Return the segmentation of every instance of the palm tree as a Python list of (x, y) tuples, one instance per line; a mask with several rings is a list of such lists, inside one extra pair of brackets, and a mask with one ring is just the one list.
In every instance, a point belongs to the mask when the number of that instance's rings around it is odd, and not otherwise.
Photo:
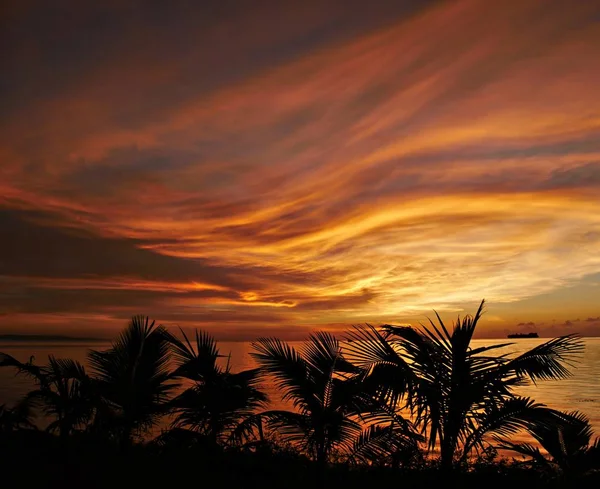
[(593, 431), (588, 418), (578, 411), (568, 412), (553, 411), (548, 415), (554, 418), (549, 424), (546, 419), (538, 420), (529, 426), (528, 431), (538, 443), (548, 454), (550, 459), (546, 458), (539, 448), (527, 443), (513, 443), (499, 437), (495, 438), (499, 443), (498, 448), (514, 451), (525, 456), (530, 457), (530, 461), (549, 469), (558, 468), (564, 475), (569, 476), (580, 474), (600, 466), (600, 437), (592, 442)]
[(488, 352), (511, 345), (509, 343), (471, 349), (470, 343), (483, 311), (483, 300), (475, 315), (458, 318), (451, 333), (436, 312), (438, 326), (430, 320), (430, 327), (421, 325), (421, 329), (385, 325), (379, 330), (369, 325), (350, 332), (349, 357), (363, 369), (365, 382), (376, 387), (377, 398), (394, 410), (406, 409), (411, 412), (415, 423), (427, 437), (430, 451), (439, 446), (442, 467), (446, 469), (453, 467), (455, 459), (465, 462), (471, 451), (482, 448), (485, 436), (493, 433), (506, 435), (531, 426), (532, 422), (547, 413), (546, 407), (515, 395), (512, 388), (545, 379), (560, 379), (569, 375), (568, 365), (582, 349), (581, 340), (572, 335), (553, 339), (515, 357), (506, 354), (491, 356)]
[(194, 346), (182, 330), (183, 341), (171, 336), (170, 341), (176, 366), (173, 377), (184, 381), (188, 388), (170, 402), (176, 416), (173, 422), (174, 427), (191, 431), (213, 445), (228, 445), (242, 441), (249, 431), (244, 428), (250, 428), (253, 414), (266, 403), (267, 397), (258, 387), (258, 368), (232, 373), (229, 362), (223, 367), (218, 362), (220, 355), (216, 341), (210, 335), (196, 331)]
[(53, 419), (46, 429), (50, 432), (57, 432), (64, 442), (74, 430), (86, 428), (87, 423), (93, 418), (94, 408), (92, 397), (91, 380), (87, 375), (84, 368), (80, 363), (70, 359), (58, 359), (53, 356), (49, 356), (48, 364), (44, 366), (34, 365), (31, 361), (23, 364), (8, 354), (0, 354), (0, 366), (10, 366), (16, 369), (18, 373), (27, 375), (33, 378), (37, 384), (37, 388), (27, 394), (20, 404), (22, 413), (30, 412), (31, 407), (40, 407), (43, 413)]
[[(273, 377), (276, 385), (283, 393), (283, 401), (292, 403), (295, 411), (279, 410), (263, 413), (263, 418), (291, 443), (299, 445), (303, 451), (320, 464), (327, 463), (335, 451), (342, 450), (352, 459), (375, 456), (385, 451), (391, 429), (396, 427), (374, 425), (363, 432), (360, 414), (365, 411), (367, 399), (358, 380), (353, 376), (358, 370), (346, 360), (342, 354), (339, 341), (333, 336), (322, 331), (309, 336), (308, 342), (298, 351), (290, 345), (275, 338), (262, 338), (252, 345), (255, 351), (251, 353), (264, 373)], [(404, 429), (406, 424), (400, 423), (404, 438), (410, 439), (410, 430)], [(396, 440), (403, 438), (397, 435)]]
[(85, 429), (88, 423), (92, 419), (94, 412), (94, 405), (92, 401), (92, 395), (91, 380), (87, 375), (83, 366), (79, 362), (69, 359), (60, 359), (50, 356), (48, 364), (45, 368), (45, 379), (36, 390), (29, 392), (25, 397), (35, 406), (40, 406), (43, 412), (48, 416), (55, 418), (47, 427), (48, 432), (57, 432), (64, 441), (76, 430)]
[(171, 336), (163, 326), (156, 326), (154, 321), (150, 322), (148, 317), (134, 316), (128, 326), (113, 343), (110, 349), (103, 351), (92, 350), (89, 355), (89, 361), (95, 376), (96, 388), (103, 401), (103, 409), (99, 410), (97, 422), (104, 426), (117, 427), (117, 434), (123, 448), (127, 448), (131, 443), (134, 436), (142, 433), (156, 424), (161, 416), (165, 413), (170, 394), (176, 386), (171, 380), (169, 369), (169, 341)]

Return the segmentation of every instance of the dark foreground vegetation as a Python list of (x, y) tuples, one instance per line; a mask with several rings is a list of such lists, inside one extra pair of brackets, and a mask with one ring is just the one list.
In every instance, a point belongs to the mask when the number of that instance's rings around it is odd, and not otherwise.
[[(460, 319), (449, 330), (440, 319), (418, 329), (392, 326), (354, 328), (342, 342), (327, 333), (314, 333), (299, 351), (275, 338), (260, 338), (252, 347), (258, 368), (234, 373), (211, 337), (198, 331), (192, 339), (181, 332), (179, 337), (143, 317), (134, 317), (109, 350), (89, 352), (89, 370), (74, 360), (50, 357), (46, 365), (27, 364), (0, 352), (0, 364), (32, 379), (33, 390), (14, 406), (0, 406), (0, 466), (5, 487), (235, 487), (289, 488), (393, 486), (411, 488), (444, 484), (453, 487), (588, 487), (600, 483), (600, 443), (593, 440), (589, 421), (579, 412), (561, 412), (514, 393), (514, 388), (531, 382), (564, 379), (583, 346), (576, 336), (558, 337), (515, 357), (494, 351), (507, 345), (473, 348), (469, 345), (482, 312), (483, 303), (475, 315)], [(265, 381), (274, 383), (290, 410), (271, 409), (263, 387)], [(514, 442), (515, 434), (527, 431), (537, 442), (536, 446)], [(498, 457), (498, 450), (508, 450), (517, 457), (511, 460)], [(38, 429), (34, 413), (42, 414), (45, 429)]]

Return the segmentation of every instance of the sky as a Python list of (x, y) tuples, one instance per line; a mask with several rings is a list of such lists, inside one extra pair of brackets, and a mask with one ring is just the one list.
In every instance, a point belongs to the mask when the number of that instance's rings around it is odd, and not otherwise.
[(488, 301), (478, 335), (487, 338), (517, 331), (537, 331), (544, 337), (572, 332), (600, 336), (600, 39), (600, 0), (408, 1), (306, 0), (295, 2), (256, 0), (53, 2), (19, 0), (4, 3), (1, 11), (0, 148), (0, 333), (61, 333), (110, 337), (134, 314), (148, 315), (167, 325), (208, 330), (219, 338), (242, 339), (271, 334), (294, 340), (316, 329), (340, 331), (352, 324), (419, 324), (436, 310), (448, 321), (475, 310), (481, 298)]

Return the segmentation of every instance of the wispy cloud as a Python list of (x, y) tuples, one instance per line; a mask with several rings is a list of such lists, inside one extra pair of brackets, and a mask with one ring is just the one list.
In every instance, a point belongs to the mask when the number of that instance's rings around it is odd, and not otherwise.
[[(144, 43), (150, 33), (145, 25), (119, 25), (115, 31), (124, 49), (110, 43), (105, 56), (92, 63), (77, 54), (57, 62), (76, 71), (56, 84), (39, 82), (37, 99), (20, 92), (1, 131), (0, 205), (20, 216), (9, 222), (17, 230), (30, 225), (31, 237), (16, 233), (3, 255), (12, 257), (0, 269), (25, 296), (46, 304), (58, 304), (57, 291), (87, 298), (63, 304), (66, 311), (122, 317), (124, 302), (167, 316), (178, 308), (186, 321), (223, 320), (223, 328), (258, 328), (267, 321), (298, 327), (331, 323), (389, 320), (435, 308), (455, 309), (484, 295), (491, 302), (510, 302), (555, 290), (600, 270), (600, 108), (596, 98), (600, 75), (593, 62), (599, 55), (600, 34), (593, 19), (599, 13), (597, 2), (487, 2), (463, 0), (380, 12), (363, 22), (347, 13), (336, 30), (329, 25), (337, 12), (309, 2), (303, 12), (281, 18), (295, 29), (275, 28), (273, 11), (234, 14), (232, 22), (246, 43), (229, 44), (217, 30), (196, 29), (180, 15), (165, 27), (165, 42), (153, 54)], [(70, 256), (30, 240), (49, 233), (47, 224), (56, 225), (54, 243), (72, 243)], [(91, 33), (90, 50), (108, 36), (106, 32)], [(222, 39), (225, 56), (220, 55), (210, 39)], [(32, 314), (36, 303), (32, 300), (17, 313)], [(16, 50), (25, 58), (33, 55), (24, 44)], [(286, 48), (257, 55), (278, 42)]]

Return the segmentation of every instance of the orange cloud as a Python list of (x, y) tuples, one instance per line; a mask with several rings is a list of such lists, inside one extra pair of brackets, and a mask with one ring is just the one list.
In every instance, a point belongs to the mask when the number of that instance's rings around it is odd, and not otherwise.
[[(265, 62), (220, 83), (198, 80), (197, 91), (186, 74), (193, 60), (203, 58), (192, 46), (163, 60), (143, 56), (132, 40), (123, 54), (104, 61), (74, 81), (69, 91), (56, 93), (3, 124), (0, 205), (11, 210), (47, 212), (58, 226), (90, 233), (103, 239), (130, 240), (150, 264), (156, 255), (211, 265), (211, 276), (143, 276), (143, 272), (112, 273), (110, 277), (35, 277), (22, 272), (20, 281), (36, 283), (36, 289), (135, 291), (157, 294), (160, 311), (185, 309), (186, 321), (207, 320), (204, 311), (256, 311), (273, 320), (307, 326), (342, 322), (389, 321), (436, 307), (454, 310), (483, 295), (491, 302), (510, 303), (568, 286), (600, 271), (600, 106), (597, 95), (600, 75), (593, 62), (599, 55), (600, 33), (592, 20), (599, 10), (597, 2), (544, 2), (532, 0), (497, 3), (464, 0), (435, 3), (383, 27), (374, 22), (357, 35), (340, 35), (322, 45)], [(308, 6), (302, 18), (306, 25), (319, 25), (317, 11)], [(262, 49), (269, 43), (252, 28), (257, 43), (243, 50)], [(247, 318), (253, 329), (260, 326), (258, 315)], [(282, 28), (271, 39), (286, 38)], [(214, 61), (224, 74), (227, 67)]]

